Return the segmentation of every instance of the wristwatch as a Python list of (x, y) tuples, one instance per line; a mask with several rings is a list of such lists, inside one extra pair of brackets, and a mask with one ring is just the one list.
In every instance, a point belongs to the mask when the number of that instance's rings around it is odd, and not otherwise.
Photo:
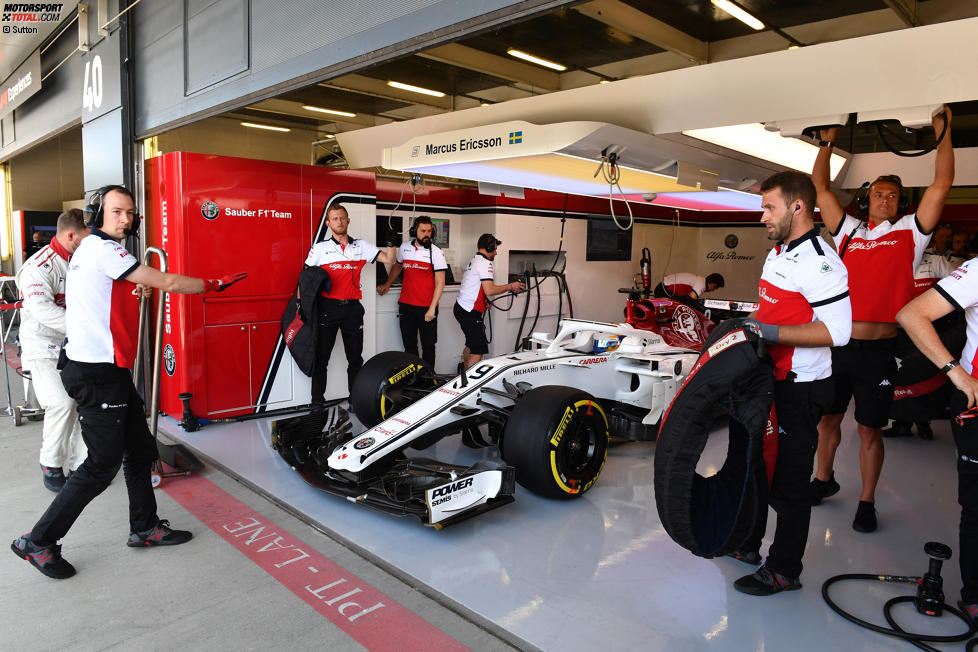
[(819, 147), (830, 147), (830, 148), (834, 146), (834, 142), (832, 141), (820, 140), (819, 143)]
[(959, 361), (955, 359), (948, 362), (941, 368), (941, 371), (946, 374), (956, 367), (960, 365)]

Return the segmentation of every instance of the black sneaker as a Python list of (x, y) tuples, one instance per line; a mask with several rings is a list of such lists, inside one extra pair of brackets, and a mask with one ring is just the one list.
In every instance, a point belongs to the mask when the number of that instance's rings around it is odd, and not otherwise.
[(46, 488), (56, 493), (63, 487), (67, 480), (62, 468), (58, 467), (48, 467), (41, 465), (43, 477), (43, 483)]
[(973, 628), (978, 628), (978, 603), (965, 604), (962, 600), (958, 600), (958, 608), (967, 616)]
[(851, 527), (856, 531), (868, 533), (877, 530), (877, 518), (874, 503), (866, 501), (859, 501), (856, 514)]
[(813, 506), (821, 504), (823, 499), (834, 495), (840, 491), (840, 485), (834, 480), (834, 472), (829, 481), (823, 481), (817, 478), (813, 478), (810, 484), (811, 496), (811, 503)]
[(883, 437), (891, 438), (901, 436), (910, 436), (911, 434), (910, 422), (904, 421), (894, 421), (891, 427), (882, 429), (881, 433)]
[(772, 571), (764, 564), (752, 575), (747, 575), (735, 581), (734, 588), (742, 593), (759, 596), (766, 596), (781, 592), (801, 589), (802, 585), (798, 577), (790, 578)]
[(38, 547), (29, 540), (29, 533), (11, 542), (11, 550), (20, 558), (26, 560), (43, 574), (54, 579), (65, 579), (73, 576), (76, 572), (73, 566), (61, 557), (61, 546), (56, 544), (45, 547)]
[(760, 565), (762, 560), (758, 551), (746, 551), (734, 550), (726, 553), (726, 556), (730, 557), (742, 562), (752, 565)]
[(922, 440), (927, 441), (931, 441), (935, 439), (929, 421), (921, 421), (916, 423), (918, 437)]
[(127, 546), (132, 547), (142, 547), (176, 545), (185, 543), (191, 539), (193, 535), (190, 531), (174, 530), (170, 528), (168, 520), (160, 520), (156, 526), (147, 530), (140, 532), (131, 533), (127, 542)]

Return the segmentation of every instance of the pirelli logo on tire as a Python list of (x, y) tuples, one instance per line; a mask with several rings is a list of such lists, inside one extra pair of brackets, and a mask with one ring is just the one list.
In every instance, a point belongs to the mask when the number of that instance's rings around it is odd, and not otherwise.
[(572, 418), (575, 410), (575, 406), (568, 406), (565, 411), (558, 425), (555, 430), (550, 442), (554, 447), (558, 447), (562, 436), (565, 431), (567, 426)]
[(417, 365), (413, 363), (408, 366), (387, 379), (388, 384), (395, 385), (407, 376), (419, 370), (421, 368)]

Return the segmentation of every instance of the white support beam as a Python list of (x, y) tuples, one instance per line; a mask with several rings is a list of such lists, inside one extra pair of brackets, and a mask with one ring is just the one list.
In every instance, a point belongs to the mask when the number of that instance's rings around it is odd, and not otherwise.
[(418, 53), (419, 56), (462, 68), (486, 74), (516, 83), (520, 83), (551, 92), (560, 90), (560, 77), (558, 73), (544, 70), (536, 66), (523, 63), (459, 44), (454, 43), (436, 47)]
[(885, 0), (887, 5), (900, 19), (907, 27), (915, 27), (921, 24), (918, 19), (916, 13), (915, 3), (910, 0)]
[(573, 6), (575, 10), (593, 19), (604, 23), (618, 30), (675, 53), (697, 63), (706, 63), (709, 59), (709, 48), (706, 42), (695, 38), (619, 0), (596, 0)]
[(318, 84), (323, 87), (348, 91), (415, 104), (421, 104), (449, 111), (453, 109), (453, 101), (450, 95), (441, 98), (407, 91), (391, 87), (384, 81), (360, 75), (351, 74)]

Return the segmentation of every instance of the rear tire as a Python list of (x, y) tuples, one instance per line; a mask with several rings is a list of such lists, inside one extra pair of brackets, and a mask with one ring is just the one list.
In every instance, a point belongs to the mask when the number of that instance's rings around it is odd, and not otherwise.
[(433, 370), (427, 362), (413, 355), (398, 351), (388, 351), (375, 355), (363, 365), (355, 378), (350, 399), (353, 411), (361, 423), (369, 428), (378, 424), (417, 400), (418, 395), (411, 392), (412, 389), (430, 389), (433, 385)]
[(505, 461), (515, 467), (517, 483), (542, 496), (560, 499), (570, 499), (579, 497), (593, 486), (603, 468), (607, 455), (609, 436), (608, 420), (599, 403), (590, 394), (577, 389), (561, 386), (542, 386), (528, 391), (517, 403), (507, 423), (503, 437)]

